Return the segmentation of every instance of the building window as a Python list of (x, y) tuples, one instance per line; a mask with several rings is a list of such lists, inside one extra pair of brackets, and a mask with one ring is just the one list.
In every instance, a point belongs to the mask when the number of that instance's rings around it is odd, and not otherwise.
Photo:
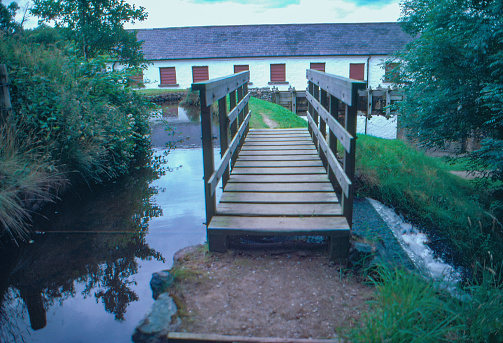
[(245, 71), (249, 71), (249, 65), (234, 65), (234, 73), (237, 73)]
[(159, 67), (160, 75), (160, 86), (178, 86), (176, 79), (176, 71), (175, 67), (161, 67), (160, 69)]
[(350, 66), (349, 78), (357, 80), (365, 81), (365, 63), (351, 63)]
[(284, 64), (271, 64), (270, 67), (270, 83), (286, 83), (286, 65)]
[(193, 77), (193, 83), (196, 83), (205, 81), (209, 80), (209, 75), (208, 66), (194, 66), (192, 67)]
[(385, 67), (385, 71), (384, 82), (390, 83), (397, 82), (398, 82), (399, 67), (399, 63), (386, 63)]
[(325, 63), (310, 63), (310, 69), (319, 71), (324, 72), (325, 72)]
[(142, 69), (138, 69), (129, 77), (131, 85), (137, 87), (144, 87), (143, 82), (143, 71)]

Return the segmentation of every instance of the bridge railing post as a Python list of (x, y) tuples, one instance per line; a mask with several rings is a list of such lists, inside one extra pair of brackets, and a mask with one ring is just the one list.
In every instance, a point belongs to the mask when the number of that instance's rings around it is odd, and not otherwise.
[[(251, 115), (248, 109), (248, 101), (250, 97), (247, 87), (249, 80), (249, 71), (245, 71), (230, 76), (192, 84), (192, 91), (199, 91), (201, 107), (201, 125), (203, 152), (203, 159), (206, 215), (206, 226), (210, 225), (212, 219), (216, 212), (216, 189), (221, 179), (224, 188), (230, 176), (230, 170), (234, 165), (239, 149), (243, 142), (248, 131), (248, 125)], [(218, 108), (220, 132), (221, 158), (219, 165), (215, 169), (214, 158), (211, 105), (218, 100)], [(208, 241), (211, 251), (221, 251), (226, 250), (226, 235), (208, 235)], [(230, 113), (227, 112), (227, 97), (229, 93)], [(229, 143), (229, 125), (231, 135)]]
[(207, 226), (210, 222), (216, 211), (216, 200), (215, 193), (212, 194), (209, 182), (210, 178), (214, 171), (214, 156), (212, 127), (211, 112), (211, 104), (208, 105), (204, 92), (201, 89), (200, 93), (201, 115), (201, 120), (203, 155), (204, 180), (205, 188), (206, 223)]

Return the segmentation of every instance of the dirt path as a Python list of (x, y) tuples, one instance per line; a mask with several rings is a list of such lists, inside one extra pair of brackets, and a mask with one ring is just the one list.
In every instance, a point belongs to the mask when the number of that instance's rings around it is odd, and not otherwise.
[(263, 121), (270, 129), (274, 129), (278, 127), (279, 127), (278, 123), (269, 118), (268, 116), (262, 113), (260, 113), (262, 117)]
[(374, 289), (350, 273), (345, 274), (341, 267), (330, 262), (326, 251), (301, 250), (297, 251), (260, 250), (231, 251), (225, 254), (215, 254), (206, 252), (200, 247), (175, 255), (175, 267), (183, 280), (176, 287), (173, 296), (178, 304), (182, 306), (182, 325), (179, 330), (184, 332), (266, 337), (301, 338), (336, 338), (338, 330), (356, 325), (361, 313), (368, 308), (367, 301), (373, 297)]

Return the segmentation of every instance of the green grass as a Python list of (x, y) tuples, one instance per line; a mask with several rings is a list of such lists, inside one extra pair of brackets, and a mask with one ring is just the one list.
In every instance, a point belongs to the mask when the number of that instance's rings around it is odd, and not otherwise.
[(249, 102), (249, 108), (252, 112), (252, 116), (250, 124), (250, 128), (268, 128), (270, 127), (264, 123), (261, 113), (265, 115), (271, 120), (278, 124), (278, 128), (296, 128), (307, 127), (307, 122), (288, 109), (276, 104), (252, 97)]
[(26, 240), (30, 234), (28, 224), (31, 218), (30, 206), (36, 202), (41, 201), (45, 202), (54, 200), (57, 190), (66, 184), (63, 174), (57, 172), (57, 168), (49, 159), (48, 151), (41, 148), (34, 148), (33, 142), (29, 141), (18, 142), (16, 130), (5, 125), (0, 128), (0, 138), (2, 142), (0, 146), (0, 227), (4, 232), (0, 232), (0, 236), (5, 232), (9, 234), (13, 240)]
[(458, 261), (468, 267), (476, 263), (485, 264), (489, 257), (489, 252), (498, 252), (499, 256), (503, 256), (503, 236), (497, 232), (501, 230), (487, 213), (485, 205), (487, 195), (473, 183), (449, 173), (449, 166), (437, 158), (430, 157), (398, 140), (386, 140), (368, 136), (358, 136), (356, 158), (358, 185), (357, 195), (375, 198), (405, 215), (413, 222), (421, 224), (425, 230), (429, 230), (438, 235), (452, 250)]
[(343, 335), (348, 341), (357, 342), (501, 342), (503, 338), (503, 289), (494, 285), (494, 278), (486, 268), (482, 283), (473, 283), (460, 292), (467, 294), (462, 301), (448, 293), (437, 284), (431, 282), (421, 276), (405, 270), (393, 270), (385, 268), (380, 268), (375, 275), (376, 297), (371, 303), (370, 311), (363, 314), (359, 324), (352, 329), (347, 329)]

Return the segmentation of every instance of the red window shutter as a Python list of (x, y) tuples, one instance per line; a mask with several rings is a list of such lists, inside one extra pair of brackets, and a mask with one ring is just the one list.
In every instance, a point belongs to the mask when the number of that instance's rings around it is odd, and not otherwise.
[(193, 83), (201, 82), (209, 80), (209, 75), (208, 66), (194, 66), (192, 67), (193, 75)]
[(365, 64), (363, 63), (351, 63), (350, 66), (350, 73), (349, 77), (352, 79), (364, 81), (365, 79)]
[(175, 67), (163, 67), (158, 69), (160, 69), (160, 80), (161, 80), (160, 84), (163, 85), (175, 85), (177, 84), (176, 79), (176, 71)]
[(310, 69), (319, 71), (324, 72), (325, 72), (325, 63), (310, 63)]
[(143, 83), (143, 70), (140, 70), (133, 75), (129, 77), (131, 79), (132, 83), (133, 84), (137, 85)]
[(285, 64), (271, 64), (270, 66), (271, 82), (285, 82), (286, 80), (286, 68)]
[(249, 71), (249, 65), (234, 65), (234, 73), (238, 73), (244, 71)]
[(385, 76), (384, 81), (387, 82), (397, 82), (397, 71), (395, 71), (393, 70), (399, 66), (399, 63), (387, 63), (385, 66)]

